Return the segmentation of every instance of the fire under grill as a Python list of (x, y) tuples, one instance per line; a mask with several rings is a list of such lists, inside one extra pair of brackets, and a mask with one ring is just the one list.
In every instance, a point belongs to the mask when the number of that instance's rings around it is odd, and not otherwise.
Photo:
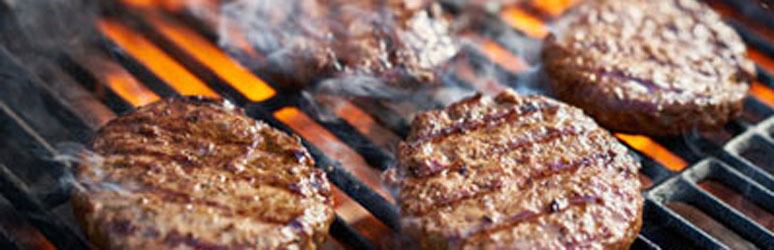
[[(346, 247), (356, 249), (397, 248), (404, 242), (397, 232), (399, 212), (394, 200), (380, 183), (381, 173), (395, 164), (394, 147), (408, 132), (408, 120), (414, 111), (444, 107), (444, 100), (393, 102), (370, 98), (315, 95), (282, 85), (273, 77), (257, 70), (248, 70), (252, 61), (260, 59), (262, 55), (248, 45), (226, 52), (217, 46), (219, 33), (198, 16), (183, 8), (175, 1), (125, 0), (121, 2), (104, 2), (105, 8), (92, 28), (99, 36), (83, 51), (47, 51), (44, 59), (25, 51), (25, 43), (17, 41), (0, 48), (0, 135), (3, 139), (0, 152), (0, 249), (92, 249), (76, 222), (69, 203), (72, 186), (67, 155), (92, 138), (99, 126), (117, 115), (162, 98), (181, 95), (195, 95), (228, 99), (245, 108), (248, 115), (287, 132), (301, 136), (305, 145), (337, 189), (336, 219), (330, 230), (331, 237), (323, 248)], [(744, 114), (719, 131), (690, 133), (679, 137), (651, 138), (637, 135), (615, 134), (643, 164), (641, 176), (645, 189), (644, 225), (633, 249), (694, 248), (771, 249), (774, 245), (774, 79), (770, 71), (774, 69), (774, 11), (764, 9), (758, 1), (709, 0), (710, 4), (717, 9), (747, 42), (750, 56), (758, 63), (758, 77), (744, 103)], [(537, 41), (548, 33), (547, 25), (576, 0), (550, 0), (519, 4), (489, 13), (481, 29), (466, 35), (476, 42), (464, 48), (467, 57), (454, 61), (456, 71), (444, 80), (464, 90), (494, 93), (507, 86), (497, 83), (522, 81), (528, 66), (513, 41)], [(10, 4), (0, 1), (0, 28), (4, 35), (23, 34)], [(445, 7), (453, 11), (460, 5), (450, 0)], [(205, 6), (213, 1), (201, 1)]]

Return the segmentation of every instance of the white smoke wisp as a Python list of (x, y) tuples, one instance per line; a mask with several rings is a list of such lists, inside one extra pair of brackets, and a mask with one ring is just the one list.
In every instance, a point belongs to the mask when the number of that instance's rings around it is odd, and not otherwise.
[[(340, 0), (294, 0), (284, 1), (262, 0), (241, 0), (219, 1), (216, 7), (206, 12), (197, 0), (188, 6), (192, 13), (205, 20), (217, 31), (220, 47), (232, 54), (247, 67), (263, 73), (277, 83), (291, 87), (317, 87), (306, 89), (315, 92), (348, 96), (364, 96), (385, 99), (396, 99), (405, 98), (405, 89), (416, 89), (428, 85), (437, 85), (439, 72), (445, 63), (453, 58), (459, 49), (451, 35), (451, 24), (438, 4), (423, 0), (350, 1)], [(258, 53), (243, 53), (251, 50)]]
[[(56, 145), (57, 154), (52, 157), (52, 161), (58, 162), (67, 167), (66, 172), (58, 180), (63, 187), (72, 186), (74, 190), (81, 192), (110, 191), (123, 196), (129, 196), (136, 190), (142, 189), (142, 187), (133, 183), (117, 183), (104, 181), (105, 173), (101, 166), (105, 163), (105, 158), (101, 155), (88, 149), (84, 144), (73, 142), (63, 142)], [(84, 178), (78, 181), (74, 175), (75, 171), (88, 171), (91, 178)], [(89, 168), (87, 169), (79, 169), (81, 168)]]

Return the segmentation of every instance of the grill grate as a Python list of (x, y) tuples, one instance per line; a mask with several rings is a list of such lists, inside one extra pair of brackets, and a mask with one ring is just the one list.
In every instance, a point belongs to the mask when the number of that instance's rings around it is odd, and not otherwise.
[[(774, 245), (773, 229), (764, 227), (701, 187), (700, 183), (709, 180), (716, 181), (736, 191), (768, 212), (774, 212), (774, 169), (769, 169), (774, 146), (774, 111), (765, 101), (749, 96), (745, 101), (745, 112), (757, 118), (751, 121), (739, 119), (726, 126), (732, 138), (728, 143), (713, 141), (698, 134), (677, 138), (653, 138), (656, 142), (693, 165), (682, 172), (673, 171), (631, 143), (626, 143), (643, 165), (642, 174), (654, 184), (644, 192), (645, 199), (644, 228), (632, 248), (639, 249), (655, 249), (672, 244), (687, 244), (702, 248), (734, 248), (753, 245), (763, 249)], [(51, 88), (34, 72), (24, 68), (22, 61), (0, 46), (0, 76), (9, 91), (0, 92), (0, 134), (10, 142), (2, 148), (21, 153), (2, 158), (11, 162), (0, 162), (0, 194), (55, 247), (62, 249), (92, 249), (70, 217), (62, 216), (61, 207), (69, 207), (69, 194), (72, 186), (60, 183), (69, 173), (70, 166), (49, 160), (59, 153), (51, 142), (71, 141), (85, 143), (94, 135), (95, 126), (76, 115), (81, 111)], [(296, 107), (356, 152), (375, 170), (383, 171), (395, 164), (394, 156), (387, 150), (379, 146), (345, 120), (324, 109), (326, 119), (319, 118), (321, 104), (313, 98), (308, 98), (293, 90), (285, 90), (270, 82), (271, 86), (281, 91), (267, 100), (253, 102), (215, 72), (162, 34), (147, 22), (147, 13), (135, 11), (104, 13), (108, 18), (128, 24), (217, 93), (245, 108), (248, 115), (289, 133), (297, 132), (274, 116), (275, 112), (286, 107)], [(327, 173), (329, 180), (391, 230), (398, 231), (398, 208), (374, 189), (307, 140), (303, 140), (319, 167)], [(61, 51), (54, 63), (83, 87), (98, 94), (99, 101), (115, 113), (122, 113), (133, 109), (134, 104), (122, 98), (77, 56)], [(180, 95), (175, 88), (109, 38), (100, 38), (96, 53), (111, 56), (103, 63), (119, 65), (161, 98)], [(393, 107), (381, 101), (356, 97), (352, 102), (371, 116), (384, 127), (403, 138), (408, 134), (408, 120)], [(375, 249), (378, 245), (338, 215), (329, 232), (341, 243), (356, 249)], [(774, 59), (774, 46), (743, 23), (732, 19), (727, 20), (740, 33), (747, 45)], [(493, 15), (486, 23), (489, 29), (484, 33), (509, 51), (516, 51), (504, 37), (525, 37)], [(157, 13), (180, 21), (213, 44), (217, 39), (215, 33), (194, 16), (185, 13), (161, 11)], [(728, 5), (746, 17), (771, 27), (771, 17), (749, 1), (722, 0)], [(681, 213), (691, 208), (712, 218), (730, 230), (732, 237), (724, 231), (704, 227), (702, 223)], [(4, 231), (0, 229), (0, 247), (12, 249), (25, 247)], [(774, 87), (772, 74), (759, 65), (758, 81), (770, 90)], [(499, 65), (496, 69), (502, 79), (515, 80), (522, 76)], [(492, 64), (486, 55), (476, 53), (470, 60), (474, 67), (478, 63)], [(551, 15), (531, 6), (525, 10), (544, 20), (551, 19)], [(27, 172), (42, 174), (47, 178), (31, 179)], [(9, 11), (0, 2), (0, 13)], [(127, 5), (108, 9), (131, 9)], [(468, 84), (464, 80), (456, 79), (462, 85)], [(41, 99), (29, 100), (31, 94)], [(46, 113), (54, 117), (35, 116)]]

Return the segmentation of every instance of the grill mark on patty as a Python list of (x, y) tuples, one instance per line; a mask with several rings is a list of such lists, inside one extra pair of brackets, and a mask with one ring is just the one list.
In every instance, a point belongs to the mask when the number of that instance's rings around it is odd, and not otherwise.
[(541, 103), (534, 105), (525, 105), (507, 110), (509, 111), (485, 115), (481, 119), (469, 120), (459, 123), (457, 123), (430, 134), (421, 136), (408, 143), (411, 148), (413, 148), (422, 143), (429, 141), (436, 142), (441, 141), (451, 135), (456, 134), (461, 134), (475, 131), (482, 128), (498, 126), (507, 122), (509, 122), (523, 116), (538, 112), (555, 112), (560, 106), (546, 103)]
[(162, 201), (180, 204), (195, 204), (212, 208), (223, 212), (225, 216), (233, 217), (237, 215), (244, 217), (248, 216), (259, 221), (275, 224), (285, 225), (291, 222), (295, 218), (300, 216), (303, 214), (297, 212), (293, 213), (288, 212), (288, 220), (283, 220), (276, 218), (278, 216), (265, 216), (265, 213), (257, 213), (262, 207), (254, 206), (247, 209), (235, 209), (226, 205), (222, 204), (218, 202), (199, 198), (193, 197), (185, 193), (176, 191), (171, 189), (155, 185), (151, 183), (145, 183), (144, 186), (145, 191), (151, 191), (151, 194), (160, 194)]
[[(248, 173), (241, 173), (226, 177), (226, 178), (231, 179), (241, 180), (251, 184), (252, 185), (265, 185), (285, 190), (292, 194), (304, 197), (310, 196), (302, 193), (299, 188), (293, 188), (298, 186), (300, 180), (291, 179), (296, 176), (290, 175), (282, 175), (282, 176), (274, 174), (260, 174), (253, 172)], [(128, 163), (122, 163), (134, 167), (138, 167), (146, 170), (151, 169), (162, 169), (156, 166), (158, 164), (150, 162), (130, 162)], [(133, 177), (140, 177), (139, 174)], [(321, 183), (316, 185), (322, 185)]]
[(571, 208), (592, 203), (602, 203), (603, 201), (600, 196), (592, 195), (574, 195), (576, 196), (567, 197), (567, 206), (561, 208), (557, 208), (554, 202), (550, 202), (539, 211), (526, 210), (507, 217), (504, 219), (496, 221), (484, 219), (484, 223), (478, 225), (456, 237), (467, 239), (486, 233), (490, 233), (515, 227), (521, 223), (534, 220), (539, 218), (545, 216), (571, 209)]
[(220, 244), (213, 242), (206, 241), (193, 236), (191, 233), (182, 234), (176, 230), (171, 230), (164, 238), (162, 242), (166, 245), (172, 248), (175, 248), (182, 244), (193, 248), (199, 250), (214, 250), (237, 249), (246, 249), (248, 246), (245, 244)]
[[(491, 155), (487, 155), (487, 157), (498, 157), (510, 152), (540, 143), (547, 143), (552, 142), (557, 139), (568, 137), (573, 137), (583, 133), (583, 131), (577, 131), (572, 127), (566, 128), (546, 128), (547, 132), (526, 139), (523, 137), (516, 140), (505, 143), (499, 143), (491, 146), (494, 149), (505, 149), (503, 150), (498, 150)], [(445, 170), (456, 171), (466, 166), (465, 164), (460, 162), (456, 162), (452, 164), (442, 164), (432, 159), (419, 163), (419, 165), (409, 167), (415, 177), (420, 178), (432, 178)], [(533, 134), (537, 133), (533, 130), (523, 134), (535, 135)], [(536, 130), (543, 130), (542, 127)]]
[(192, 156), (180, 153), (176, 154), (170, 154), (163, 152), (153, 150), (152, 148), (140, 146), (128, 147), (125, 145), (113, 145), (117, 147), (105, 147), (98, 152), (104, 156), (113, 155), (134, 156), (142, 155), (151, 156), (155, 158), (154, 160), (179, 163), (179, 165), (188, 167), (196, 165), (197, 160), (192, 157)]
[[(597, 160), (605, 159), (605, 162), (609, 162), (617, 155), (612, 150), (606, 152), (596, 153), (579, 158), (567, 163), (561, 161), (547, 164), (548, 167), (537, 172), (532, 176), (526, 176), (525, 181), (519, 184), (518, 189), (522, 190), (528, 184), (554, 176), (562, 173), (576, 171), (582, 167), (586, 166)], [(458, 204), (466, 200), (478, 198), (501, 190), (506, 182), (513, 181), (509, 179), (502, 179), (498, 178), (480, 186), (479, 191), (469, 192), (462, 191), (451, 193), (438, 200), (435, 204), (432, 204), (425, 209), (416, 209), (413, 214), (415, 216), (423, 216), (431, 212), (439, 211), (442, 208)]]

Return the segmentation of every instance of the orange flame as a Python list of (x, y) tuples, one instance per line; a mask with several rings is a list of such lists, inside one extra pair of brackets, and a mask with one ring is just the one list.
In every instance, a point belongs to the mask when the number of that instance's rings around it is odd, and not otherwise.
[(540, 10), (553, 16), (558, 16), (570, 7), (575, 4), (581, 2), (581, 0), (533, 0), (531, 5)]
[(615, 133), (614, 135), (636, 150), (650, 157), (672, 171), (680, 171), (689, 165), (681, 158), (670, 152), (670, 151), (646, 136), (622, 134), (623, 133)]
[(251, 101), (257, 102), (265, 100), (275, 95), (275, 90), (262, 80), (243, 67), (232, 59), (221, 50), (189, 28), (164, 20), (159, 17), (150, 17), (148, 20), (166, 37), (167, 37), (208, 67)]
[(512, 72), (516, 73), (521, 72), (529, 67), (523, 59), (512, 53), (495, 42), (488, 39), (481, 40), (481, 48), (485, 56), (502, 67)]
[(120, 73), (111, 73), (106, 76), (106, 82), (111, 89), (119, 96), (135, 107), (141, 106), (160, 100), (159, 96), (154, 93), (138, 82), (130, 75), (125, 72)]
[[(758, 82), (754, 82), (750, 88), (750, 93), (755, 97), (761, 101), (771, 106), (774, 106), (774, 90)], [(748, 49), (747, 51), (748, 57), (757, 63), (763, 68), (769, 71), (774, 71), (774, 60), (758, 51), (754, 49)]]
[[(294, 107), (285, 107), (275, 112), (274, 116), (278, 119), (292, 128), (297, 133), (316, 146), (327, 155), (342, 162), (342, 166), (348, 170), (371, 187), (380, 187), (381, 180), (380, 173), (374, 169), (369, 167), (363, 158), (352, 149), (338, 139), (334, 135), (298, 109)], [(390, 197), (380, 188), (374, 188), (383, 195), (381, 196)]]
[(101, 31), (143, 64), (182, 95), (197, 95), (216, 98), (219, 96), (196, 77), (153, 44), (129, 28), (116, 22), (102, 19), (98, 21), (98, 26)]
[(503, 10), (500, 14), (504, 21), (513, 27), (517, 29), (522, 31), (528, 35), (535, 38), (543, 38), (547, 36), (549, 32), (547, 26), (538, 18), (526, 12), (518, 7), (510, 7)]
[(754, 61), (762, 67), (768, 70), (769, 71), (774, 71), (774, 60), (771, 58), (765, 55), (759, 51), (748, 47), (747, 52), (748, 57)]
[(385, 147), (392, 145), (401, 140), (398, 136), (381, 126), (368, 114), (352, 103), (342, 99), (337, 101), (338, 105), (334, 110), (337, 115), (357, 129), (360, 132), (379, 145)]
[(170, 10), (178, 10), (184, 7), (185, 2), (180, 0), (123, 0), (123, 2), (133, 7), (142, 8), (146, 8), (158, 6), (162, 6)]
[(774, 106), (774, 90), (757, 82), (754, 82), (750, 87), (750, 93), (757, 99), (764, 103), (765, 103), (770, 106)]

